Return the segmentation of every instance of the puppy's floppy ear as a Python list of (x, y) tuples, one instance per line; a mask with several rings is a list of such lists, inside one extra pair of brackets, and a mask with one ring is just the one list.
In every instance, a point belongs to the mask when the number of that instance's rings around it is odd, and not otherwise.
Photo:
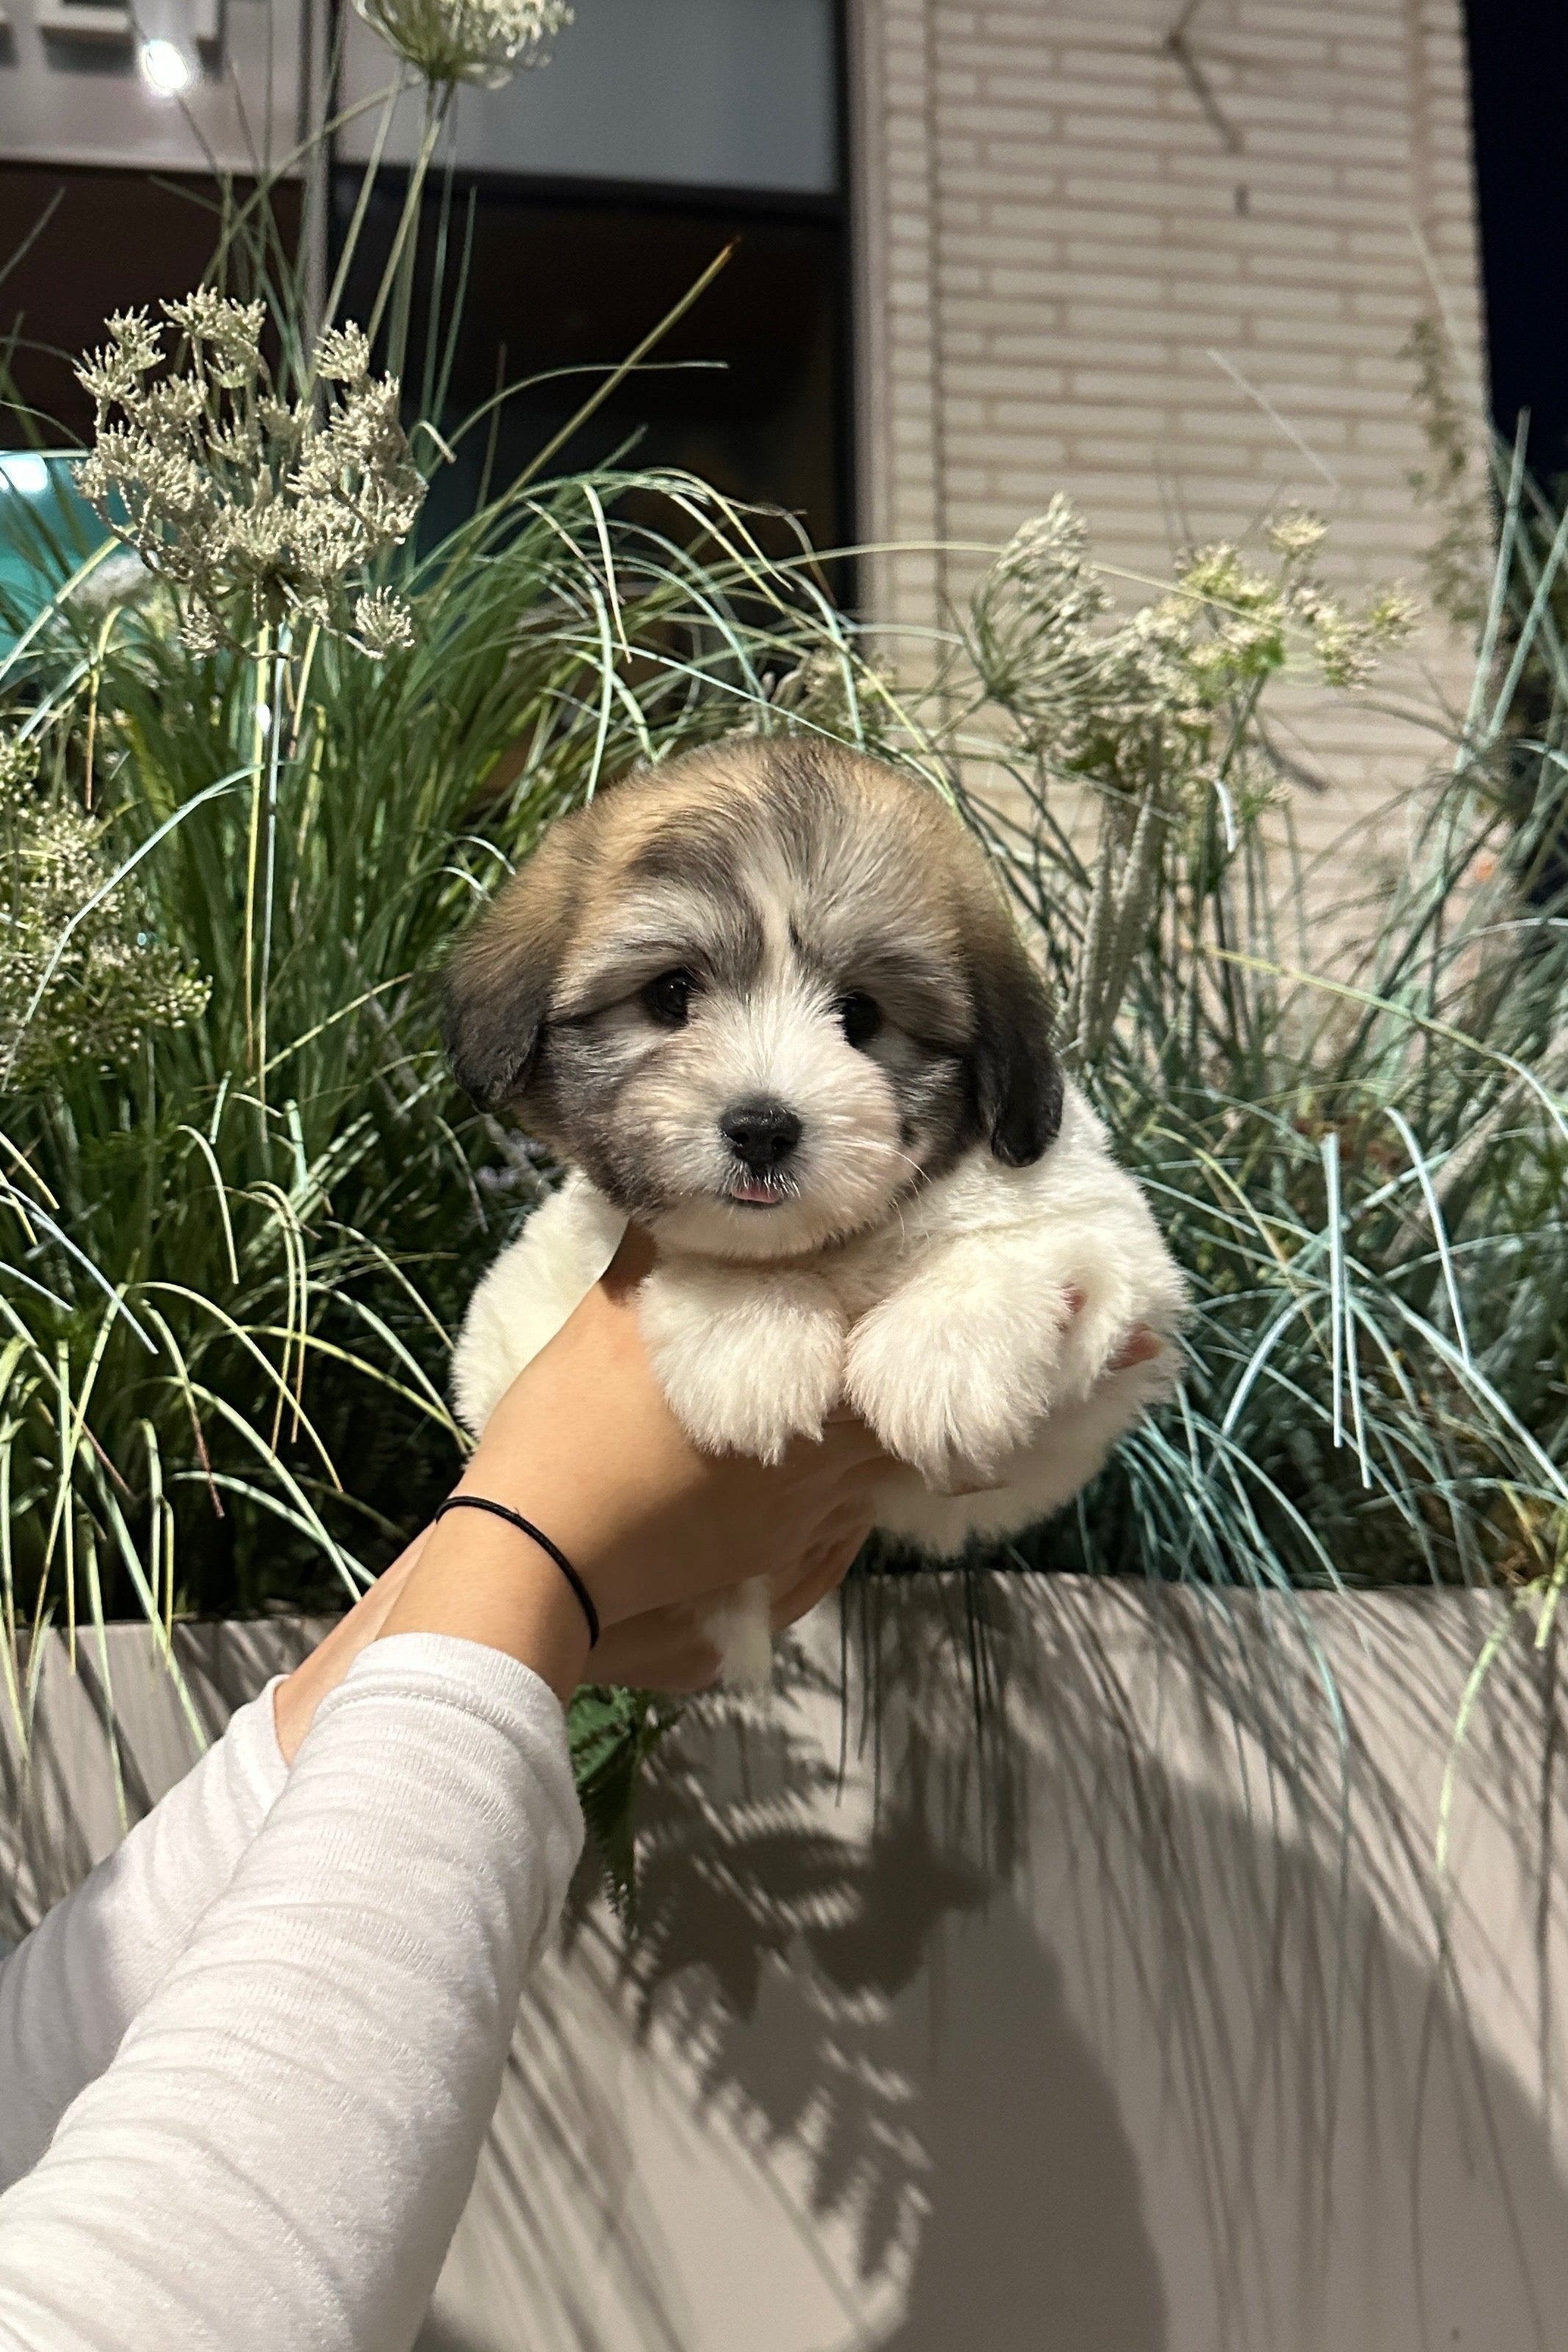
[(1050, 1045), (1051, 1008), (1046, 988), (1000, 907), (987, 910), (988, 919), (971, 940), (970, 978), (975, 1013), (975, 1033), (970, 1058), (976, 1112), (994, 1156), (1005, 1165), (1023, 1166), (1037, 1160), (1054, 1140), (1061, 1125), (1064, 1078)]
[(572, 894), (568, 890), (569, 862), (546, 845), (512, 878), (457, 950), (447, 974), (444, 1031), (447, 1050), (458, 1082), (481, 1108), (493, 1112), (517, 1101), (528, 1091), (557, 973), (567, 943)]

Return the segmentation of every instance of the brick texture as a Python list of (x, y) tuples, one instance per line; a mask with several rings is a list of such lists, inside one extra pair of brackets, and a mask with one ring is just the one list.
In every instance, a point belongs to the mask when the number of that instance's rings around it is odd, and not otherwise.
[[(1396, 576), (1416, 586), (1433, 520), (1415, 509), (1406, 478), (1422, 453), (1403, 344), (1417, 317), (1441, 310), (1478, 385), (1481, 341), (1461, 0), (1202, 0), (1189, 16), (1184, 60), (1167, 45), (1178, 0), (1016, 0), (1006, 7), (949, 0), (853, 0), (851, 24), (859, 242), (863, 535), (890, 547), (871, 567), (871, 609), (909, 646), (964, 593), (983, 557), (1060, 488), (1081, 506), (1100, 560), (1138, 578), (1163, 578), (1180, 544), (1251, 535), (1271, 506), (1309, 503), (1331, 521), (1325, 571), (1346, 589)], [(1387, 802), (1384, 850), (1398, 855), (1400, 803), (1441, 743), (1440, 705), (1463, 699), (1464, 653), (1435, 625), (1365, 700), (1293, 690), (1288, 712), (1291, 752), (1307, 776), (1294, 809), (1308, 850), (1329, 857), (1348, 820)]]

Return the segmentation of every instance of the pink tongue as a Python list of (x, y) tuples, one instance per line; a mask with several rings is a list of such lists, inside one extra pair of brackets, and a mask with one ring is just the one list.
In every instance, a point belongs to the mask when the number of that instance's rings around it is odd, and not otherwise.
[(747, 1181), (733, 1188), (732, 1197), (741, 1202), (753, 1204), (771, 1203), (775, 1196), (771, 1187), (764, 1183)]

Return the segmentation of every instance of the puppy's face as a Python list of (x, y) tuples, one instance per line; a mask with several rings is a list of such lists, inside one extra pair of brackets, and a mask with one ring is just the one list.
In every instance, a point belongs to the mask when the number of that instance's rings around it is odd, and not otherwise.
[(1004, 1160), (1036, 1158), (1055, 1133), (1061, 1101), (1042, 994), (972, 843), (941, 803), (890, 770), (830, 748), (742, 740), (635, 778), (559, 826), (463, 947), (452, 971), (449, 1034), (458, 1077), (481, 1102), (507, 1108), (669, 1245), (731, 1259), (798, 1255), (885, 1222), (902, 1197), (983, 1136)]

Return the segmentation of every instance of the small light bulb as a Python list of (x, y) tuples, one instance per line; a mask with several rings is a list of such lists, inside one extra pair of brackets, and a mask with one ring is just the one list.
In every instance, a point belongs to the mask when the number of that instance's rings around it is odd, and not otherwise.
[(9, 489), (26, 496), (39, 496), (47, 490), (49, 479), (47, 465), (42, 457), (32, 451), (0, 455), (0, 478)]
[(155, 37), (143, 42), (139, 55), (142, 76), (152, 88), (164, 95), (177, 95), (188, 87), (192, 79), (192, 68), (188, 57), (174, 41)]

